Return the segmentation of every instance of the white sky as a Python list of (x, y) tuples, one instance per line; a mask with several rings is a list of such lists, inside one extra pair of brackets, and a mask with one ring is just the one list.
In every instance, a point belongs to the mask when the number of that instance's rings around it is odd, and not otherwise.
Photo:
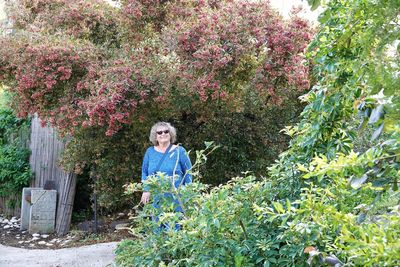
[(306, 18), (309, 20), (314, 23), (316, 23), (318, 15), (319, 15), (321, 11), (321, 7), (314, 11), (311, 11), (310, 7), (307, 2), (307, 0), (270, 0), (271, 5), (277, 9), (284, 17), (288, 17), (290, 11), (293, 6), (303, 6), (304, 10), (302, 14), (304, 15), (302, 16)]
[(6, 18), (4, 10), (5, 5), (5, 1), (4, 0), (0, 0), (0, 22)]
[[(289, 14), (292, 7), (293, 6), (297, 6), (302, 5), (304, 8), (304, 17), (308, 19), (313, 22), (316, 22), (317, 17), (320, 12), (319, 8), (315, 11), (311, 11), (309, 6), (308, 5), (307, 0), (270, 0), (271, 5), (277, 9), (284, 17), (288, 17)], [(5, 0), (0, 0), (0, 21), (4, 19), (5, 19), (4, 6)], [(111, 2), (111, 0), (106, 0), (107, 2)]]

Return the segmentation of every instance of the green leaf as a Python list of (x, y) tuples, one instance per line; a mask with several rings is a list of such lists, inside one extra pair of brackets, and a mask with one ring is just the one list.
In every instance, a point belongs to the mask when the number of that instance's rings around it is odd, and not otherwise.
[(290, 199), (286, 199), (286, 203), (287, 209), (290, 213), (291, 210), (291, 204), (289, 200)]
[(319, 7), (321, 1), (319, 0), (308, 0), (308, 4), (311, 6), (311, 10), (313, 11), (318, 8), (318, 5)]
[(327, 37), (324, 35), (320, 37), (319, 40), (319, 41), (323, 43), (327, 41)]
[(239, 253), (235, 255), (234, 258), (234, 265), (235, 267), (239, 267), (243, 266), (244, 256), (243, 256)]
[(392, 190), (395, 191), (399, 190), (398, 189), (398, 181), (396, 176), (395, 178), (393, 184)]
[(357, 131), (363, 131), (367, 125), (368, 123), (369, 122), (365, 119), (363, 119), (357, 129), (359, 130)]
[(300, 171), (304, 172), (308, 172), (308, 169), (303, 165), (299, 163), (297, 163), (297, 169)]
[(276, 211), (279, 211), (277, 212), (281, 214), (286, 212), (285, 211), (282, 204), (278, 202), (273, 202), (273, 205)]
[(321, 13), (319, 17), (318, 16), (318, 21), (322, 24), (326, 22), (327, 20), (331, 18), (331, 14), (330, 10), (326, 10), (325, 12)]

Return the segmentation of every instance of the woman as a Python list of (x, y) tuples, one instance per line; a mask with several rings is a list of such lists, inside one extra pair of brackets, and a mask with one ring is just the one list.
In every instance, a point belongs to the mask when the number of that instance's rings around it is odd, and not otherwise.
[[(165, 173), (167, 175), (174, 178), (172, 179), (175, 189), (192, 181), (192, 176), (187, 172), (191, 169), (192, 165), (186, 151), (183, 147), (175, 145), (176, 139), (176, 129), (167, 122), (157, 122), (151, 129), (149, 139), (155, 145), (148, 148), (145, 154), (142, 166), (142, 182), (144, 182), (149, 176), (154, 175), (159, 172)], [(141, 200), (142, 204), (147, 204), (150, 200), (151, 194), (145, 190), (142, 195)], [(182, 211), (180, 206), (176, 211)]]

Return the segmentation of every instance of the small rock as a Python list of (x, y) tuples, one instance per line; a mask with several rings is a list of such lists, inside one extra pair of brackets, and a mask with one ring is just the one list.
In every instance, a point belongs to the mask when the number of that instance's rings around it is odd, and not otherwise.
[(53, 246), (54, 245), (50, 243), (46, 243), (46, 246), (49, 247)]
[(38, 244), (41, 245), (45, 245), (47, 243), (44, 241), (39, 241)]
[(12, 232), (8, 231), (5, 233), (9, 234)]
[(38, 237), (34, 237), (30, 240), (33, 241), (35, 241), (41, 239)]
[(22, 231), (21, 234), (26, 234), (27, 231)]
[(16, 239), (20, 239), (20, 237), (18, 236), (16, 236)]
[(41, 237), (45, 239), (49, 237), (49, 235), (45, 234), (41, 235)]
[(8, 219), (4, 219), (2, 223), (5, 224), (5, 223), (9, 223), (9, 220)]
[(59, 245), (63, 246), (67, 245), (71, 240), (65, 240)]
[(36, 233), (32, 234), (33, 237), (40, 237), (40, 234)]
[(121, 224), (117, 224), (115, 227), (116, 231), (117, 230), (129, 229), (129, 224), (127, 223), (123, 223)]
[(19, 241), (18, 244), (20, 244), (24, 243), (24, 241)]
[(118, 213), (118, 217), (122, 217), (126, 215), (123, 213)]
[(29, 244), (29, 247), (35, 247), (35, 244)]
[(6, 225), (2, 228), (7, 229), (11, 227), (12, 226), (8, 225)]

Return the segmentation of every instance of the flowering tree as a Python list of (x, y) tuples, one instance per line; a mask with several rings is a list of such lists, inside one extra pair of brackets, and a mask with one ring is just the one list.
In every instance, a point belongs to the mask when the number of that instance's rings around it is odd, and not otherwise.
[[(270, 146), (257, 152), (265, 155), (268, 149), (277, 153), (282, 147), (283, 138), (264, 138), (266, 130), (271, 136), (291, 119), (298, 109), (297, 96), (309, 88), (308, 67), (302, 53), (311, 37), (309, 25), (294, 13), (290, 20), (285, 21), (269, 5), (267, 1), (239, 1), (172, 0), (168, 1), (152, 0), (121, 0), (116, 8), (100, 0), (81, 1), (53, 0), (20, 0), (10, 6), (9, 13), (18, 33), (0, 39), (0, 75), (12, 94), (15, 108), (20, 116), (37, 112), (44, 123), (48, 123), (57, 128), (61, 135), (70, 135), (75, 137), (66, 152), (65, 166), (80, 171), (89, 163), (103, 159), (115, 152), (119, 155), (124, 155), (124, 162), (138, 161), (144, 146), (144, 133), (155, 120), (170, 120), (183, 129), (180, 136), (182, 141), (191, 142), (194, 147), (206, 139), (227, 142), (226, 153), (232, 153), (231, 148), (240, 147), (234, 154), (243, 155), (244, 161), (258, 147)], [(106, 168), (112, 172), (102, 175), (112, 179), (123, 176), (127, 178), (132, 170), (115, 162)], [(88, 143), (88, 134), (97, 140), (87, 151), (77, 152)], [(242, 146), (255, 148), (242, 151), (239, 144), (245, 130), (249, 134)], [(223, 133), (220, 128), (236, 133), (238, 139), (227, 141), (229, 133)], [(131, 146), (121, 142), (130, 142), (129, 137), (138, 138), (142, 140)], [(200, 133), (195, 139), (191, 134), (194, 130)], [(254, 162), (247, 167), (254, 169), (258, 162)], [(138, 151), (136, 156), (132, 156), (131, 149)], [(277, 116), (276, 112), (285, 113)]]

